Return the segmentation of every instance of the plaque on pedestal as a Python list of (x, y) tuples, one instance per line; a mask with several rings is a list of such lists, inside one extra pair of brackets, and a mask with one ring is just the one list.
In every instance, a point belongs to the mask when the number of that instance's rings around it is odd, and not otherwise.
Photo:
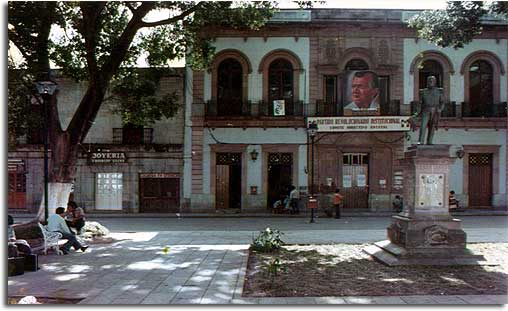
[(390, 225), (387, 229), (388, 241), (382, 241), (368, 247), (365, 251), (388, 265), (469, 265), (484, 262), (483, 256), (475, 255), (469, 252), (466, 247), (466, 234), (461, 227), (461, 220), (452, 218), (449, 213), (447, 196), (449, 189), (450, 166), (453, 160), (450, 156), (450, 145), (415, 145), (408, 148), (403, 161), (404, 165), (404, 179), (405, 183), (404, 192), (405, 203), (403, 212), (393, 217)]

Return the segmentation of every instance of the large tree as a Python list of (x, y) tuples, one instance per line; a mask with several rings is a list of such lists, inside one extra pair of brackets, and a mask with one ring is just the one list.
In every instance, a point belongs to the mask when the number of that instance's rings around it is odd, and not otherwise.
[(472, 41), (475, 36), (481, 34), (483, 29), (481, 19), (489, 15), (492, 17), (508, 21), (508, 2), (504, 1), (485, 2), (479, 1), (449, 1), (445, 10), (441, 10), (425, 11), (412, 18), (409, 22), (409, 26), (416, 29), (418, 36), (427, 40), (439, 46), (444, 47), (462, 48), (466, 44)]
[[(66, 76), (87, 81), (87, 88), (67, 128), (62, 128), (57, 108), (58, 92), (46, 99), (47, 111), (43, 118), (48, 121), (50, 158), (49, 187), (49, 207), (65, 206), (76, 172), (79, 146), (88, 133), (99, 110), (105, 99), (105, 94), (112, 89), (125, 97), (133, 95), (141, 86), (132, 69), (140, 56), (146, 55), (149, 66), (160, 69), (167, 68), (170, 60), (186, 57), (186, 62), (195, 68), (205, 68), (213, 56), (213, 49), (202, 29), (209, 24), (238, 28), (255, 29), (261, 28), (274, 11), (274, 2), (197, 2), (179, 1), (163, 2), (31, 2), (9, 1), (8, 6), (8, 39), (20, 50), (25, 62), (17, 67), (23, 70), (24, 83), (9, 83), (9, 102), (9, 107), (27, 104), (27, 96), (18, 96), (20, 84), (25, 88), (37, 80), (52, 80), (50, 62), (56, 64)], [(176, 112), (171, 106), (175, 101), (170, 94), (157, 103), (150, 94), (145, 94), (149, 103), (163, 107), (155, 118), (169, 117)], [(131, 112), (130, 116), (136, 115), (128, 100), (124, 100), (126, 113)], [(37, 218), (42, 219), (44, 210), (42, 204)], [(128, 122), (141, 123), (146, 120), (132, 119)], [(31, 96), (37, 96), (33, 90)]]

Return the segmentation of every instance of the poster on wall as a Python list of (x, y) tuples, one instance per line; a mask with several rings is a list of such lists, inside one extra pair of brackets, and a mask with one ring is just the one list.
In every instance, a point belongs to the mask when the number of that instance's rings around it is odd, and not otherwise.
[(359, 116), (380, 115), (380, 96), (379, 77), (375, 72), (367, 70), (361, 70), (359, 71), (350, 71), (346, 79), (345, 92), (345, 100), (343, 106), (344, 116)]
[(273, 102), (274, 116), (284, 116), (285, 114), (285, 101), (283, 100), (274, 100)]
[(357, 176), (357, 186), (360, 187), (365, 187), (366, 185), (366, 175), (360, 174), (358, 175)]
[(352, 176), (350, 175), (343, 175), (343, 188), (351, 188), (352, 186)]

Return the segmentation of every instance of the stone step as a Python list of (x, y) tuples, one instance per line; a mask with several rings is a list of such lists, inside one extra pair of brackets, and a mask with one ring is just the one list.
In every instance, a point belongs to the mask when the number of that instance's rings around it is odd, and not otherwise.
[[(486, 261), (482, 255), (476, 255), (460, 254), (463, 256), (455, 256), (451, 255), (448, 257), (423, 257), (417, 256), (413, 257), (409, 257), (408, 253), (402, 248), (388, 241), (380, 241), (366, 247), (363, 251), (382, 263), (391, 266), (416, 265), (450, 266), (465, 265), (495, 266), (500, 263)], [(397, 254), (405, 254), (405, 257), (397, 256)]]

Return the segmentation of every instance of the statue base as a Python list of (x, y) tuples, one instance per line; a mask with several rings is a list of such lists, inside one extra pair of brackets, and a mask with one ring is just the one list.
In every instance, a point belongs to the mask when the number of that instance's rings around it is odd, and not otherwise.
[(488, 264), (483, 256), (474, 254), (466, 248), (466, 234), (461, 227), (461, 221), (452, 217), (448, 210), (448, 199), (450, 167), (453, 160), (449, 153), (450, 145), (416, 145), (409, 147), (402, 162), (404, 163), (404, 180), (405, 184), (404, 195), (404, 210), (398, 215), (392, 217), (392, 221), (387, 230), (387, 235), (389, 240), (378, 242), (364, 250), (373, 257), (390, 266), (399, 265), (484, 265)]

